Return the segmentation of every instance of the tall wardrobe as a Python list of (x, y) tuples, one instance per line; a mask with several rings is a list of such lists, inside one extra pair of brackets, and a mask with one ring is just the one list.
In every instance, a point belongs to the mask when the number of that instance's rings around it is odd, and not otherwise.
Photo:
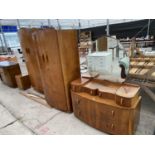
[(27, 68), (31, 83), (32, 87), (37, 91), (43, 93), (43, 88), (41, 76), (40, 67), (38, 56), (38, 48), (32, 38), (32, 34), (38, 30), (39, 29), (32, 28), (34, 29), (22, 28), (19, 32), (20, 41), (22, 49), (24, 55)]
[(67, 112), (72, 112), (72, 107), (70, 91), (70, 82), (80, 77), (80, 67), (79, 63), (78, 44), (77, 31), (75, 30), (56, 30), (51, 28), (47, 28), (45, 29), (39, 29), (32, 34), (33, 41), (37, 47), (39, 63), (40, 68), (43, 87), (44, 92), (47, 103), (53, 107), (60, 110)]

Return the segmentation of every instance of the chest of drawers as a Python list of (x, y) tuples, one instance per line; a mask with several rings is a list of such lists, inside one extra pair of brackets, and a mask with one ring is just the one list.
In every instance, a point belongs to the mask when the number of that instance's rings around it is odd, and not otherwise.
[[(71, 95), (72, 93), (73, 110), (76, 117), (93, 127), (107, 133), (112, 134), (133, 134), (136, 130), (139, 121), (140, 113), (140, 104), (141, 98), (140, 96), (134, 97), (134, 101), (130, 106), (126, 106), (118, 104), (115, 98), (116, 97), (112, 97), (112, 94), (110, 97), (107, 95), (103, 97), (102, 95), (102, 97), (98, 95), (99, 93), (97, 88), (97, 93), (96, 95), (92, 94), (87, 91), (86, 92), (82, 89), (79, 91), (78, 89), (74, 89), (75, 84), (73, 81), (72, 86), (74, 86), (72, 88)], [(84, 84), (82, 84), (81, 87), (84, 87)], [(137, 91), (139, 91), (138, 87), (137, 86)], [(116, 93), (115, 92), (114, 96), (116, 95)], [(87, 84), (89, 83), (87, 80)], [(130, 100), (128, 102), (132, 100), (130, 98)]]

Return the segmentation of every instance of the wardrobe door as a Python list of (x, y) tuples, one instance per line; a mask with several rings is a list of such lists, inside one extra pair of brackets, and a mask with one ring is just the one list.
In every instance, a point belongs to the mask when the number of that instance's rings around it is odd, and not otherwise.
[(41, 76), (39, 67), (39, 63), (37, 58), (38, 54), (36, 50), (36, 46), (34, 44), (32, 37), (32, 33), (36, 31), (36, 29), (29, 29), (24, 28), (20, 29), (19, 33), (22, 50), (25, 58), (27, 68), (30, 78), (32, 86), (36, 90), (40, 92), (44, 92), (43, 91)]
[(54, 107), (63, 111), (68, 111), (67, 105), (65, 92), (64, 85), (64, 81), (62, 72), (62, 68), (61, 64), (58, 42), (57, 34), (56, 30), (52, 29), (43, 29), (45, 30), (40, 30), (38, 34), (37, 35), (37, 41), (39, 49), (39, 57), (43, 79), (44, 91), (45, 96), (48, 103), (50, 105), (53, 107)]
[(64, 80), (64, 84), (66, 96), (67, 102), (67, 106), (70, 111), (72, 111), (72, 107), (70, 91), (70, 83), (74, 80), (80, 77), (80, 70), (79, 59), (78, 48), (77, 31), (73, 30), (58, 30), (57, 32), (59, 48), (60, 58), (60, 63), (62, 68), (62, 72)]

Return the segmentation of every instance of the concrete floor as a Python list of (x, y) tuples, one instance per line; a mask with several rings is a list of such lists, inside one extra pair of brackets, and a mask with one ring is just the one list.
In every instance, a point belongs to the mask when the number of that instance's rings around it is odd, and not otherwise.
[[(25, 97), (18, 92), (20, 90), (7, 87), (7, 86), (0, 82), (0, 134), (36, 134), (51, 134), (55, 135), (60, 134), (65, 135), (71, 134), (94, 135), (100, 135), (106, 134), (91, 127), (77, 119), (73, 114), (68, 114), (52, 108), (50, 108)], [(141, 92), (143, 98), (142, 101), (141, 113), (140, 118), (140, 122), (137, 130), (135, 134), (145, 135), (149, 135), (153, 134), (155, 127), (155, 105), (145, 93)]]
[[(58, 134), (63, 135), (106, 135), (106, 133), (101, 132), (89, 126), (76, 118), (73, 113), (71, 114), (65, 113), (60, 111), (53, 108), (50, 108), (27, 98), (19, 93), (21, 91), (18, 89), (11, 88), (5, 85), (0, 81), (0, 134), (10, 135), (15, 134), (27, 134), (29, 135), (34, 134), (45, 135), (47, 134), (58, 135)], [(150, 135), (154, 133), (155, 125), (155, 104), (143, 91), (141, 93), (142, 97), (142, 103), (140, 117), (140, 121), (137, 130), (135, 134), (142, 135)], [(19, 61), (21, 69), (23, 74), (26, 74), (27, 72), (25, 65), (26, 64)]]

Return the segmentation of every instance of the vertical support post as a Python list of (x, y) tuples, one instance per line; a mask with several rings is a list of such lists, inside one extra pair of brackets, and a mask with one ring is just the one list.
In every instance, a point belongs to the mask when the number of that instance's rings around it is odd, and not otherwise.
[(49, 18), (48, 21), (48, 26), (51, 27), (51, 22)]
[[(20, 20), (18, 18), (17, 20), (17, 30), (19, 30), (20, 30), (21, 26), (20, 24)], [(17, 34), (19, 42), (20, 42), (20, 37), (18, 31), (17, 32)], [(20, 44), (19, 43), (19, 48), (21, 48)]]
[(58, 27), (59, 31), (61, 28), (60, 23), (58, 18), (57, 20)]
[(88, 19), (88, 29), (90, 27), (90, 23)]
[(80, 43), (80, 39), (81, 27), (80, 18), (78, 21), (79, 31), (79, 41)]
[(20, 21), (21, 20), (17, 19), (17, 24), (19, 30), (21, 28)]
[(4, 49), (3, 42), (1, 36), (0, 34), (0, 36), (1, 46), (4, 51)]
[(3, 38), (4, 44), (8, 55), (8, 47), (7, 43), (4, 32), (3, 31), (1, 22), (0, 21), (0, 25), (1, 33)]
[(106, 31), (108, 37), (110, 35), (109, 30), (109, 19), (107, 19), (107, 26)]
[(149, 40), (149, 36), (150, 24), (150, 19), (149, 18), (148, 23), (147, 36)]
[(1, 35), (0, 34), (1, 46), (2, 51), (4, 51), (4, 47), (2, 37), (1, 39)]

